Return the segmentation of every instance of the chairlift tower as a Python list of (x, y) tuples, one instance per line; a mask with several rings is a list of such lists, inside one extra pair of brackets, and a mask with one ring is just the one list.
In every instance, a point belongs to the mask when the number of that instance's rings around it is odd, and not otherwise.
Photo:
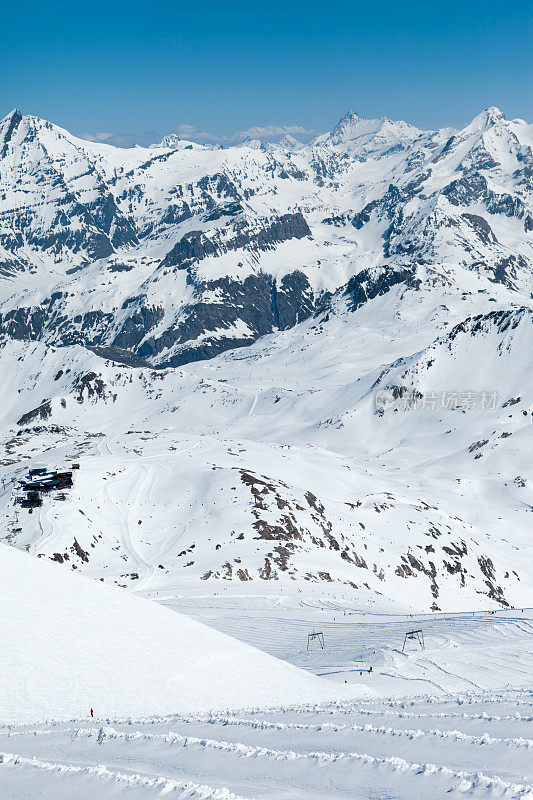
[(413, 630), (405, 633), (405, 635), (402, 650), (403, 654), (408, 640), (414, 640), (419, 642), (421, 650), (425, 650), (425, 645), (422, 628), (417, 630)]
[(307, 650), (309, 651), (311, 643), (315, 640), (317, 640), (319, 644), (321, 649), (325, 649), (324, 640), (324, 636), (322, 631), (318, 632), (313, 632), (308, 634), (307, 641)]

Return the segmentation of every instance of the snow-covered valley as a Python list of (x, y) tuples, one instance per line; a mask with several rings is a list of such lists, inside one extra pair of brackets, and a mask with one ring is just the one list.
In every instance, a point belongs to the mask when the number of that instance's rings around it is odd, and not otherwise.
[[(298, 590), (245, 597), (242, 592), (166, 598), (173, 611), (112, 586), (106, 587), (3, 545), (0, 549), (2, 640), (0, 703), (0, 796), (11, 799), (49, 797), (71, 800), (172, 797), (228, 800), (265, 798), (410, 798), (532, 798), (533, 774), (531, 770), (532, 726), (533, 611), (526, 609), (429, 615), (372, 613), (320, 593), (304, 599)], [(414, 629), (422, 632), (422, 638), (405, 636)]]

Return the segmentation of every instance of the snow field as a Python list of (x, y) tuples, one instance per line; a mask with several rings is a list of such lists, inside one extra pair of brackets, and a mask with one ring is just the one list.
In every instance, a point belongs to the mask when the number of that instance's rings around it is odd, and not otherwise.
[[(381, 694), (399, 694), (467, 692), (497, 689), (503, 685), (529, 686), (533, 672), (533, 612), (530, 608), (495, 612), (474, 612), (425, 615), (385, 614), (362, 612), (332, 594), (329, 598), (325, 591), (320, 600), (296, 591), (262, 597), (250, 595), (243, 597), (229, 590), (225, 593), (190, 597), (184, 595), (160, 597), (160, 602), (184, 613), (189, 614), (211, 626), (310, 672), (341, 684), (345, 681), (365, 685)], [(422, 628), (425, 644), (423, 652), (417, 642), (408, 642), (402, 654), (405, 632)], [(307, 651), (307, 635), (314, 630), (324, 632), (324, 650), (313, 643)], [(373, 670), (371, 675), (365, 671), (371, 666)]]
[[(109, 715), (220, 709), (259, 703), (283, 703), (290, 699), (332, 699), (338, 696), (338, 688), (185, 616), (116, 588), (69, 573), (58, 565), (26, 555), (4, 545), (0, 549), (0, 617), (2, 621), (2, 647), (0, 653), (0, 721), (37, 720), (45, 717), (58, 719), (84, 715), (92, 707)], [(345, 687), (344, 697), (368, 694), (365, 688)]]
[[(181, 606), (324, 677), (318, 678), (156, 603), (71, 575), (57, 566), (2, 547), (4, 586), (12, 584), (10, 613), (4, 608), (4, 648), (12, 654), (8, 663), (0, 656), (2, 702), (11, 709), (0, 726), (0, 795), (10, 800), (47, 796), (60, 800), (179, 798), (179, 800), (531, 800), (533, 798), (533, 695), (530, 689), (533, 612), (394, 616), (358, 612), (325, 597), (320, 603), (294, 595), (181, 597)], [(106, 644), (91, 690), (94, 720), (78, 713), (75, 701), (89, 702), (76, 640), (95, 652)], [(422, 626), (427, 650), (398, 651), (398, 640), (406, 629)], [(26, 700), (15, 675), (34, 663), (40, 682), (27, 685), (34, 703), (32, 723), (28, 696)], [(312, 627), (325, 629), (325, 649), (308, 652), (297, 642)], [(141, 630), (134, 651), (129, 636), (123, 637), (127, 614)], [(118, 670), (114, 646), (124, 650), (128, 663)], [(362, 654), (374, 673), (361, 677)], [(67, 612), (52, 600), (55, 591), (66, 600)], [(365, 695), (364, 685), (346, 685), (344, 679), (364, 683), (374, 696)], [(22, 702), (28, 701), (25, 723), (20, 717)], [(131, 688), (137, 680), (143, 703)], [(204, 650), (217, 648), (210, 662)], [(179, 671), (179, 694), (172, 695)]]
[[(0, 733), (0, 773), (14, 800), (33, 784), (56, 792), (63, 800), (122, 796), (146, 798), (166, 796), (180, 798), (296, 798), (307, 799), (402, 798), (416, 800), (447, 798), (504, 798), (508, 800), (533, 798), (531, 747), (532, 721), (516, 717), (521, 736), (502, 736), (505, 721), (489, 715), (482, 719), (483, 734), (470, 733), (471, 716), (480, 716), (495, 698), (486, 692), (472, 696), (437, 700), (423, 696), (411, 702), (366, 700), (358, 703), (332, 703), (327, 712), (314, 706), (286, 707), (247, 716), (232, 713), (123, 720), (76, 721), (49, 724), (43, 728), (4, 728)], [(532, 709), (532, 695), (527, 691), (500, 690), (497, 699), (509, 709)], [(404, 707), (415, 708), (417, 728), (404, 728)], [(369, 714), (381, 718), (386, 710), (387, 725), (376, 726), (368, 722)], [(473, 711), (464, 717), (464, 705)]]

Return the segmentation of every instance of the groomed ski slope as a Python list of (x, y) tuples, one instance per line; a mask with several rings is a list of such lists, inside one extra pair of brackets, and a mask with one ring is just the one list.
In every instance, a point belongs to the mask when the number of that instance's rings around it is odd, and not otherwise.
[(175, 798), (227, 800), (393, 800), (430, 800), (468, 798), (528, 800), (533, 797), (532, 720), (533, 709), (531, 693), (509, 690), (443, 698), (427, 697), (399, 700), (370, 700), (224, 714), (201, 714), (114, 720), (77, 720), (31, 727), (4, 727), (0, 732), (0, 779), (10, 798), (51, 797), (66, 800)]
[[(0, 798), (53, 798), (57, 800), (97, 800), (169, 798), (184, 800), (455, 800), (462, 798), (529, 800), (533, 797), (533, 693), (529, 690), (533, 652), (531, 611), (423, 616), (371, 615), (327, 601), (311, 604), (296, 593), (294, 597), (247, 598), (249, 610), (234, 597), (192, 597), (180, 604), (221, 629), (232, 628), (239, 636), (324, 677), (317, 677), (166, 607), (67, 572), (56, 565), (4, 546), (0, 548), (2, 647), (0, 651)], [(425, 652), (411, 644), (401, 655), (398, 640), (405, 630), (420, 626), (425, 630)], [(325, 632), (325, 650), (306, 650), (301, 641), (306, 631), (320, 626)], [(360, 676), (365, 660), (374, 673)], [(92, 705), (96, 718), (87, 716)]]
[[(311, 673), (341, 683), (362, 683), (383, 696), (433, 692), (444, 694), (498, 689), (502, 686), (530, 686), (533, 674), (533, 612), (530, 608), (499, 611), (420, 614), (378, 613), (368, 610), (362, 611), (325, 594), (319, 599), (298, 592), (260, 597), (250, 592), (247, 597), (229, 593), (215, 595), (168, 597), (161, 601), (175, 609)], [(422, 629), (425, 649), (416, 640), (407, 640), (403, 651), (405, 632)], [(314, 640), (307, 648), (307, 636), (314, 631), (323, 632), (324, 649)], [(372, 674), (365, 672), (371, 666)]]
[[(337, 698), (338, 688), (185, 616), (121, 590), (67, 572), (58, 565), (34, 558), (6, 546), (0, 546), (0, 618), (2, 622), (2, 644), (0, 648), (0, 722), (46, 719), (67, 719), (86, 715), (91, 707), (107, 716), (183, 712), (291, 702), (316, 701)], [(362, 696), (366, 690), (353, 687), (343, 693)]]

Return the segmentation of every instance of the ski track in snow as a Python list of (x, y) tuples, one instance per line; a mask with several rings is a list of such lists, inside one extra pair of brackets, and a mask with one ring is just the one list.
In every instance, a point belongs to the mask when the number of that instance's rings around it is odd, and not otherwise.
[[(0, 753), (0, 768), (17, 768), (27, 772), (39, 771), (39, 786), (44, 778), (43, 773), (52, 773), (53, 777), (74, 778), (80, 777), (93, 779), (99, 782), (114, 783), (128, 790), (131, 797), (131, 790), (137, 790), (136, 796), (153, 797), (157, 795), (206, 800), (248, 800), (244, 797), (235, 794), (224, 788), (214, 788), (209, 786), (171, 780), (164, 777), (149, 777), (134, 773), (119, 772), (107, 769), (103, 764), (86, 767), (55, 762), (46, 762), (9, 753)], [(99, 791), (98, 797), (102, 799), (105, 788), (92, 786), (93, 791)], [(69, 781), (69, 787), (76, 786), (76, 781)], [(62, 792), (62, 783), (60, 779), (58, 790)], [(68, 796), (75, 797), (75, 793)]]
[[(230, 800), (347, 798), (404, 798), (410, 800), (469, 797), (526, 800), (533, 798), (533, 771), (528, 753), (533, 745), (532, 715), (524, 716), (518, 709), (532, 704), (530, 691), (504, 688), (497, 693), (484, 692), (452, 698), (421, 696), (403, 700), (390, 698), (266, 709), (256, 716), (244, 718), (241, 712), (175, 715), (118, 720), (82, 720), (38, 726), (7, 725), (0, 729), (0, 782), (9, 788), (9, 798), (25, 797), (22, 788), (35, 785), (62, 800), (117, 797), (146, 798), (167, 797)], [(451, 720), (454, 728), (401, 728), (368, 724), (368, 715), (421, 720), (424, 726)], [(514, 714), (466, 713), (461, 709), (472, 705), (489, 707), (495, 703), (516, 708)], [(499, 734), (508, 722), (520, 725), (520, 735), (512, 737)], [(462, 728), (473, 723), (490, 726), (490, 732), (475, 734)], [(315, 716), (318, 721), (300, 722), (301, 716)], [(404, 710), (410, 704), (416, 711)], [(349, 714), (355, 721), (345, 722)]]
[(112, 498), (110, 493), (109, 486), (105, 486), (106, 496), (110, 503), (116, 506), (119, 510), (118, 516), (121, 533), (121, 543), (125, 551), (131, 558), (137, 568), (140, 568), (141, 574), (138, 586), (142, 585), (150, 578), (154, 571), (154, 565), (142, 557), (132, 540), (131, 532), (133, 525), (130, 519), (133, 515), (135, 508), (135, 504), (148, 482), (153, 481), (149, 470), (146, 466), (142, 465), (140, 467), (131, 469), (131, 471), (140, 473), (134, 477), (125, 506), (128, 510), (126, 514), (121, 513), (119, 503)]

